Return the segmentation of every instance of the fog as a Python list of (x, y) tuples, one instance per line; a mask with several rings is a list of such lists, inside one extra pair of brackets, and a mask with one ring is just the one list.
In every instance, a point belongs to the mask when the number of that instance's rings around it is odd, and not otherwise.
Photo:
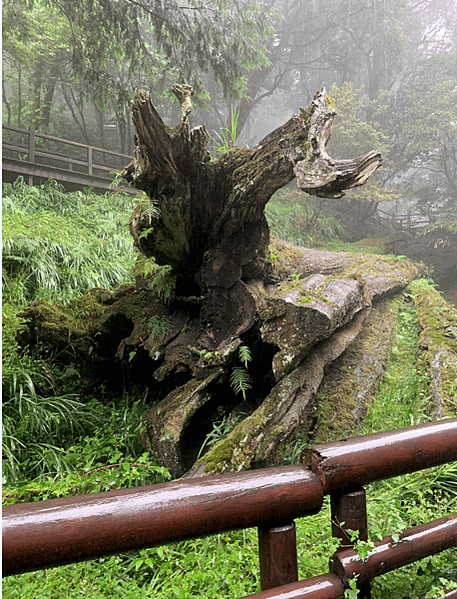
[[(206, 124), (215, 156), (220, 144), (255, 146), (266, 135), (308, 105), (316, 91), (324, 86), (335, 102), (337, 115), (329, 151), (337, 158), (353, 157), (371, 149), (381, 150), (384, 160), (383, 167), (364, 190), (352, 193), (343, 205), (350, 211), (351, 200), (367, 204), (366, 213), (386, 214), (392, 219), (409, 215), (416, 223), (419, 217), (437, 229), (447, 229), (441, 245), (455, 247), (457, 221), (457, 8), (455, 0), (263, 0), (237, 0), (227, 5), (223, 0), (175, 2), (80, 2), (76, 8), (70, 0), (59, 2), (3, 2), (3, 122), (23, 129), (33, 125), (38, 131), (132, 155), (134, 134), (129, 113), (135, 87), (149, 89), (157, 107), (172, 126), (179, 119), (179, 108), (171, 103), (170, 85), (185, 81), (194, 87), (192, 126)], [(370, 233), (357, 222), (355, 228), (362, 234)]]

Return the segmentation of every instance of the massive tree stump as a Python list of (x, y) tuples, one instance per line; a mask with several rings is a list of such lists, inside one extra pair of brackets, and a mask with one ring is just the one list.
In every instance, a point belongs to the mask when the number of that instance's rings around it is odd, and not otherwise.
[[(154, 400), (155, 406), (146, 413), (140, 437), (176, 475), (202, 475), (278, 463), (283, 447), (304, 428), (312, 410), (313, 399), (328, 366), (342, 354), (358, 336), (374, 302), (400, 290), (419, 274), (419, 267), (405, 260), (306, 250), (271, 238), (263, 209), (274, 192), (296, 178), (300, 190), (320, 197), (339, 198), (345, 189), (363, 184), (382, 161), (377, 151), (356, 159), (339, 161), (329, 157), (326, 150), (335, 112), (323, 89), (316, 94), (309, 107), (267, 136), (256, 148), (234, 148), (216, 159), (207, 151), (209, 136), (204, 126), (189, 129), (192, 90), (184, 84), (173, 89), (182, 109), (181, 122), (174, 129), (165, 124), (145, 92), (137, 92), (133, 104), (133, 119), (136, 131), (134, 160), (122, 172), (127, 181), (147, 194), (131, 216), (129, 227), (140, 254), (139, 264), (167, 265), (176, 278), (176, 292), (164, 302), (156, 285), (149, 285), (148, 269), (137, 269), (137, 289), (125, 288), (116, 293), (98, 292), (80, 300), (88, 316), (86, 326), (74, 329), (62, 308), (56, 321), (43, 304), (35, 304), (25, 313), (31, 338), (51, 336), (60, 345), (71, 344), (74, 352), (87, 353), (100, 371), (112, 370), (112, 359), (120, 361), (128, 375), (146, 387), (145, 401)], [(230, 435), (208, 451), (202, 445), (214, 422), (239, 422)]]
[[(372, 298), (405, 285), (405, 278), (375, 267), (375, 274), (328, 278), (330, 263), (348, 261), (326, 255), (323, 267), (312, 274), (304, 250), (291, 273), (290, 264), (281, 270), (271, 257), (269, 231), (263, 208), (274, 193), (295, 178), (300, 189), (307, 193), (326, 198), (340, 198), (345, 190), (363, 184), (381, 164), (381, 155), (375, 151), (353, 160), (333, 160), (326, 151), (335, 112), (324, 89), (317, 92), (309, 107), (267, 136), (255, 149), (235, 148), (214, 160), (207, 149), (209, 137), (204, 125), (190, 130), (188, 118), (192, 108), (190, 86), (177, 85), (172, 89), (181, 106), (181, 122), (173, 129), (165, 124), (145, 92), (137, 92), (132, 111), (136, 132), (134, 161), (122, 172), (127, 181), (148, 194), (152, 207), (160, 210), (157, 220), (140, 204), (130, 219), (130, 231), (140, 252), (162, 264), (170, 265), (177, 277), (177, 295), (199, 297), (199, 309), (188, 330), (161, 347), (162, 361), (154, 376), (161, 381), (179, 368), (193, 373), (182, 386), (177, 386), (146, 418), (148, 433), (144, 437), (175, 474), (181, 474), (193, 464), (198, 443), (192, 429), (215, 419), (215, 393), (229, 386), (228, 370), (237, 368), (236, 353), (244, 342), (255, 346), (254, 363), (262, 362), (264, 385), (257, 380), (255, 393), (261, 387), (260, 397), (247, 408), (252, 414), (243, 425), (244, 450), (235, 442), (232, 453), (225, 451), (224, 465), (203, 461), (193, 474), (266, 464), (280, 442), (293, 437), (306, 412), (307, 402), (322, 380), (324, 367), (338, 356), (359, 333)], [(218, 402), (226, 413), (233, 409), (233, 393), (225, 392)], [(319, 349), (309, 358), (310, 349), (320, 343)], [(333, 273), (345, 270), (335, 264)], [(292, 251), (283, 246), (282, 255)], [(243, 450), (243, 461), (236, 457)], [(259, 355), (269, 356), (266, 363)]]
[(269, 230), (264, 213), (265, 205), (274, 193), (296, 177), (300, 188), (307, 193), (330, 198), (342, 197), (344, 189), (363, 184), (381, 162), (380, 153), (373, 152), (354, 160), (334, 160), (328, 156), (325, 147), (329, 138), (335, 112), (323, 89), (318, 92), (308, 110), (300, 109), (300, 116), (292, 118), (265, 138), (255, 149), (235, 148), (214, 160), (207, 149), (209, 137), (204, 125), (190, 130), (188, 120), (192, 107), (191, 101), (192, 91), (188, 85), (175, 85), (173, 90), (181, 105), (182, 117), (178, 127), (171, 128), (165, 124), (145, 92), (137, 92), (133, 104), (132, 116), (136, 131), (134, 161), (122, 171), (124, 178), (135, 187), (145, 191), (153, 204), (160, 210), (160, 217), (154, 221), (141, 203), (130, 220), (130, 230), (137, 246), (144, 255), (154, 257), (158, 264), (170, 264), (178, 278), (178, 293), (183, 295), (202, 294), (204, 298), (201, 313), (200, 344), (213, 350), (252, 327), (256, 315), (252, 301), (243, 283), (247, 279), (264, 278), (268, 261)]

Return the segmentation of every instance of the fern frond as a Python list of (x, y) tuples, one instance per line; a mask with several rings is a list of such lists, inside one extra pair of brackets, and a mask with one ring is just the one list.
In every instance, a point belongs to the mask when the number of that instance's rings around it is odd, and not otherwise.
[(230, 383), (232, 388), (236, 394), (240, 393), (243, 395), (243, 399), (246, 399), (246, 391), (251, 388), (251, 379), (247, 371), (242, 367), (235, 367), (232, 372), (230, 378)]
[(145, 197), (141, 200), (140, 204), (141, 218), (147, 218), (150, 225), (153, 220), (157, 220), (160, 216), (160, 210), (159, 205), (157, 200), (149, 197), (145, 195)]
[(241, 361), (244, 365), (246, 368), (251, 359), (251, 354), (250, 349), (249, 347), (245, 345), (241, 345), (238, 351), (239, 357)]
[(172, 327), (172, 323), (169, 317), (163, 316), (154, 315), (149, 319), (148, 324), (148, 330), (150, 334), (153, 339), (160, 339), (164, 337), (171, 331)]

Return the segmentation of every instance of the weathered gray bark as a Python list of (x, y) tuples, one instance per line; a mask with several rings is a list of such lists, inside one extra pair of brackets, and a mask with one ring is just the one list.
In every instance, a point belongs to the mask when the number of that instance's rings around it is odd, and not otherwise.
[[(37, 303), (26, 312), (31, 336), (53, 335), (59, 344), (67, 343), (100, 364), (111, 365), (115, 351), (127, 374), (135, 369), (146, 388), (145, 399), (153, 396), (156, 406), (145, 414), (142, 439), (176, 475), (200, 475), (275, 463), (284, 443), (293, 438), (305, 423), (326, 368), (340, 356), (358, 336), (374, 301), (400, 290), (419, 273), (419, 268), (408, 261), (309, 250), (271, 239), (263, 209), (274, 192), (296, 177), (301, 190), (322, 197), (340, 197), (345, 189), (363, 184), (382, 161), (377, 151), (352, 161), (334, 161), (325, 151), (335, 113), (322, 89), (317, 93), (309, 108), (268, 135), (255, 149), (236, 148), (214, 160), (206, 149), (208, 134), (203, 126), (190, 130), (188, 122), (192, 91), (187, 85), (173, 88), (182, 108), (182, 120), (176, 128), (167, 127), (145, 93), (138, 92), (133, 103), (133, 118), (137, 134), (134, 160), (124, 171), (125, 179), (148, 194), (150, 202), (142, 202), (131, 216), (130, 231), (139, 250), (159, 263), (171, 265), (178, 278), (177, 295), (169, 304), (162, 303), (144, 281), (137, 280), (141, 294), (127, 288), (115, 294), (97, 294), (80, 299), (88, 316), (86, 327), (74, 328), (62, 310), (56, 317)], [(194, 465), (203, 442), (213, 423), (234, 413), (245, 418), (226, 439), (209, 451)], [(253, 388), (238, 394), (230, 383), (234, 371), (242, 366), (250, 373)], [(251, 348), (251, 362), (242, 365), (239, 352), (242, 345)], [(151, 331), (152, 319), (168, 324), (160, 333)], [(153, 208), (160, 208), (160, 218), (154, 218)]]
[(151, 102), (148, 94), (137, 92), (133, 105), (132, 115), (137, 135), (134, 161), (123, 171), (123, 176), (134, 186), (145, 191), (160, 210), (160, 218), (153, 222), (142, 204), (135, 210), (130, 222), (130, 230), (137, 246), (147, 256), (153, 256), (159, 264), (170, 264), (181, 281), (179, 287), (182, 294), (201, 292), (204, 298), (201, 314), (200, 344), (209, 349), (217, 349), (229, 339), (238, 336), (252, 326), (255, 316), (252, 303), (242, 283), (246, 279), (263, 278), (268, 256), (269, 232), (264, 213), (265, 205), (274, 193), (296, 177), (302, 190), (323, 197), (341, 197), (343, 190), (362, 184), (381, 163), (380, 153), (373, 152), (352, 161), (335, 161), (328, 156), (325, 146), (329, 138), (335, 113), (323, 89), (318, 92), (309, 108), (268, 135), (255, 149), (235, 148), (216, 160), (211, 158), (206, 146), (209, 138), (204, 126), (189, 130), (188, 116), (192, 108), (191, 102), (192, 90), (188, 85), (176, 85), (173, 90), (181, 105), (182, 117), (178, 126), (172, 129), (166, 125)]

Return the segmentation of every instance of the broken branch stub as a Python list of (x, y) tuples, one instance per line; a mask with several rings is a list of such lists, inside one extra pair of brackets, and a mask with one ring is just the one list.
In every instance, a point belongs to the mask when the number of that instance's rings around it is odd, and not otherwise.
[(374, 172), (383, 163), (379, 151), (372, 151), (363, 156), (348, 160), (334, 160), (327, 153), (326, 146), (330, 138), (332, 129), (335, 112), (328, 103), (325, 88), (322, 88), (315, 96), (311, 106), (315, 108), (310, 117), (310, 124), (308, 138), (308, 147), (305, 159), (294, 163), (294, 171), (299, 189), (309, 194), (325, 198), (339, 198), (344, 195), (343, 190), (363, 185)]

